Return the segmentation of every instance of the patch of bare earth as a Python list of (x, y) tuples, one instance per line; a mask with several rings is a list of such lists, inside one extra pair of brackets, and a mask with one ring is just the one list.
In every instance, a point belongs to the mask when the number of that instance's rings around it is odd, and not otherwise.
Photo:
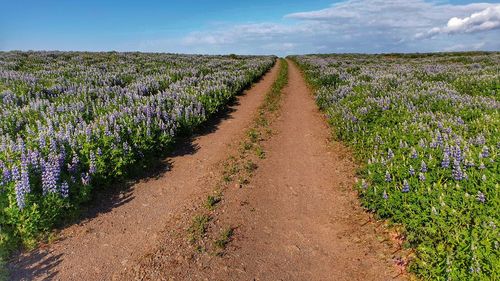
[[(199, 202), (191, 212), (191, 217), (185, 216), (177, 221), (170, 221), (171, 225), (178, 223), (178, 228), (166, 228), (156, 248), (139, 259), (136, 264), (118, 275), (119, 279), (176, 280), (389, 280), (405, 278), (394, 264), (394, 256), (398, 251), (381, 222), (377, 222), (360, 207), (357, 195), (353, 188), (355, 180), (355, 165), (348, 149), (338, 142), (332, 142), (326, 121), (315, 105), (314, 100), (298, 68), (289, 62), (289, 83), (283, 91), (283, 99), (280, 116), (271, 125), (275, 135), (263, 143), (267, 158), (256, 161), (258, 167), (247, 186), (232, 185), (224, 190), (222, 200), (215, 210), (208, 212), (211, 219), (204, 235), (208, 248), (195, 247), (189, 240), (187, 233), (193, 216), (208, 213)], [(219, 234), (228, 227), (235, 229), (230, 242), (222, 253), (210, 248), (210, 241), (215, 242)]]
[(278, 68), (276, 64), (264, 77), (243, 95), (237, 98), (237, 102), (218, 119), (208, 124), (205, 131), (191, 139), (186, 139), (176, 146), (175, 150), (150, 176), (132, 184), (118, 193), (103, 195), (95, 206), (88, 211), (87, 218), (79, 223), (66, 228), (57, 233), (58, 241), (41, 247), (31, 252), (17, 254), (9, 264), (11, 280), (111, 280), (116, 272), (125, 271), (138, 259), (158, 248), (157, 242), (165, 240), (161, 237), (166, 226), (176, 229), (185, 234), (176, 224), (192, 213), (190, 209), (206, 197), (207, 193), (213, 190), (213, 183), (219, 172), (219, 163), (227, 157), (227, 148), (241, 138), (268, 90), (276, 79)]

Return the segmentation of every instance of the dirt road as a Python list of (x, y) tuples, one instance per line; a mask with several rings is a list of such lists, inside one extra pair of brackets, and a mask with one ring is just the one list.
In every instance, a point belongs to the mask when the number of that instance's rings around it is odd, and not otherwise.
[[(391, 280), (398, 274), (393, 268), (391, 243), (380, 243), (373, 224), (365, 224), (371, 219), (359, 206), (359, 202), (353, 189), (356, 171), (349, 152), (342, 144), (330, 141), (330, 131), (325, 120), (318, 110), (313, 98), (297, 66), (289, 61), (289, 84), (284, 90), (281, 118), (275, 122), (276, 135), (266, 144), (267, 157), (259, 166), (251, 187), (241, 191), (229, 192), (225, 195), (229, 204), (224, 212), (227, 222), (239, 226), (234, 250), (228, 252), (222, 269), (212, 271), (207, 277), (217, 280)], [(243, 209), (240, 202), (248, 202)]]

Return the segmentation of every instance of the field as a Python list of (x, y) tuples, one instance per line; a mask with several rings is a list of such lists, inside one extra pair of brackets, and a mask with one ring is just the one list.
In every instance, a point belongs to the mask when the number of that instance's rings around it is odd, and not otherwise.
[(388, 219), (399, 232), (405, 242), (405, 246), (414, 248), (415, 252), (411, 257), (410, 269), (425, 280), (497, 280), (500, 276), (500, 198), (499, 193), (500, 173), (498, 157), (500, 146), (500, 53), (465, 53), (458, 54), (384, 55), (313, 55), (292, 57), (298, 62), (315, 91), (317, 103), (328, 118), (336, 137), (349, 145), (361, 163), (359, 191), (363, 205), (381, 218)]
[(110, 53), (47, 52), (5, 52), (0, 54), (0, 248), (5, 249), (22, 243), (27, 246), (33, 246), (39, 234), (49, 230), (72, 212), (78, 210), (78, 206), (89, 199), (93, 187), (105, 185), (116, 179), (123, 178), (134, 167), (141, 167), (140, 163), (149, 161), (154, 155), (169, 148), (178, 133), (189, 132), (207, 119), (268, 70), (275, 61), (274, 57), (176, 55), (164, 54)]
[(11, 279), (45, 280), (50, 279), (108, 280), (159, 279), (168, 276), (178, 280), (378, 280), (399, 279), (446, 280), (495, 280), (500, 278), (500, 171), (498, 158), (500, 147), (500, 52), (365, 55), (359, 54), (302, 55), (279, 59), (274, 56), (218, 56), (151, 53), (83, 52), (0, 52), (0, 268), (5, 262)]

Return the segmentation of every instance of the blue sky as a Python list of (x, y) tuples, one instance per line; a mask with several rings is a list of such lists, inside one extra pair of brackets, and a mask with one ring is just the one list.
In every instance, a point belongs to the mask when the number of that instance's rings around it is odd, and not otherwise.
[(500, 1), (392, 0), (298, 1), (255, 0), (251, 1), (217, 1), (213, 0), (185, 1), (49, 1), (0, 0), (3, 12), (0, 18), (0, 50), (51, 50), (126, 51), (202, 53), (276, 54), (280, 55), (310, 53), (355, 52), (371, 53), (482, 50), (500, 50)]

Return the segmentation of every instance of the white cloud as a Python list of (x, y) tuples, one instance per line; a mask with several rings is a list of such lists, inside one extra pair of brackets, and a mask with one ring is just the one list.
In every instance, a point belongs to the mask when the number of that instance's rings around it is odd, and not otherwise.
[[(214, 53), (234, 53), (277, 54), (327, 52), (409, 52), (442, 51), (459, 45), (472, 48), (481, 44), (477, 49), (500, 50), (500, 40), (498, 8), (500, 4), (474, 3), (462, 5), (446, 4), (439, 2), (428, 2), (424, 0), (348, 0), (320, 10), (306, 11), (284, 15), (284, 19), (278, 19), (274, 22), (218, 25), (191, 33), (180, 39), (181, 51), (189, 50), (193, 52)], [(457, 35), (452, 37), (436, 35), (452, 33)], [(428, 36), (432, 33), (437, 36)]]
[(468, 33), (492, 30), (495, 29), (500, 28), (500, 4), (494, 6), (488, 7), (479, 12), (473, 13), (469, 16), (463, 18), (457, 17), (453, 17), (449, 19), (446, 26), (442, 27), (434, 27), (426, 32), (424, 33), (417, 33), (415, 37), (420, 38), (431, 37), (440, 34), (445, 34)]

